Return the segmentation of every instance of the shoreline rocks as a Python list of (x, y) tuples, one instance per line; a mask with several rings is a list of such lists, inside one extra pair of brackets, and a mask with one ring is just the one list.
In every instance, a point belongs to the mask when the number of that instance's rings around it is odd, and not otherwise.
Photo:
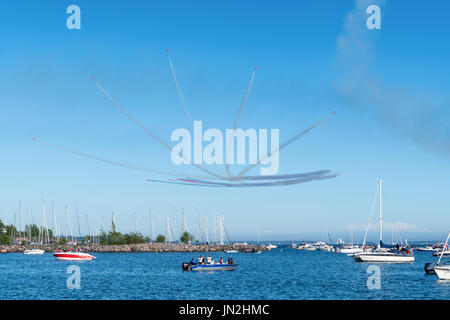
[[(100, 245), (94, 244), (72, 246), (74, 245), (48, 245), (32, 246), (34, 248), (38, 248), (50, 252), (58, 250), (72, 250), (77, 249), (86, 252), (96, 252), (117, 253), (124, 252), (128, 253), (139, 252), (217, 252), (222, 252), (226, 250), (234, 250), (250, 252), (251, 250), (257, 251), (259, 250), (264, 251), (269, 250), (265, 246), (259, 245), (248, 245), (242, 244), (228, 245), (206, 244), (200, 244), (196, 245), (192, 244), (176, 243), (156, 243), (151, 243), (134, 244), (122, 245)], [(0, 245), (0, 253), (20, 253), (32, 247), (25, 245)]]

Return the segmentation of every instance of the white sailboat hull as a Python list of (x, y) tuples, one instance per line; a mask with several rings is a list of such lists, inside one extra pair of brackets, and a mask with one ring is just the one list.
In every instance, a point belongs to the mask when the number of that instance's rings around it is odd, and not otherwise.
[(340, 248), (335, 251), (338, 253), (349, 254), (353, 254), (360, 253), (364, 252), (364, 250), (360, 248)]
[(414, 256), (410, 255), (401, 255), (385, 253), (359, 253), (361, 254), (356, 254), (352, 256), (355, 261), (358, 262), (367, 262), (392, 263), (407, 263), (414, 262), (415, 260)]
[(439, 279), (444, 280), (450, 280), (450, 266), (435, 266), (434, 269), (439, 278)]

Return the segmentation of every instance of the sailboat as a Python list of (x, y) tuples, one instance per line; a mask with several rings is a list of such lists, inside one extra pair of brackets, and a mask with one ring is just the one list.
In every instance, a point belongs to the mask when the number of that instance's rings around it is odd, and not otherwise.
[(397, 250), (393, 251), (383, 248), (382, 233), (383, 228), (382, 227), (382, 182), (380, 178), (378, 182), (379, 200), (379, 244), (375, 249), (352, 255), (353, 259), (357, 262), (378, 262), (383, 263), (387, 262), (396, 263), (401, 263), (414, 262), (415, 259), (413, 255), (411, 250), (407, 250), (406, 253)]
[(442, 258), (444, 255), (444, 249), (447, 248), (448, 242), (450, 237), (450, 233), (449, 233), (443, 249), (441, 253), (440, 257), (436, 265), (435, 267), (434, 265), (434, 271), (438, 276), (440, 280), (450, 280), (450, 264), (447, 263), (443, 264), (440, 263)]
[[(32, 249), (27, 249), (23, 251), (23, 254), (30, 255), (41, 255), (45, 253), (45, 251), (41, 249), (37, 248), (30, 248)], [(29, 208), (30, 222), (31, 222), (29, 230), (30, 242), (31, 245), (32, 243), (32, 231), (33, 221), (32, 216), (31, 205)], [(19, 209), (20, 213), (21, 215), (21, 209)], [(39, 233), (39, 238), (40, 236), (40, 231)]]
[(336, 250), (337, 253), (349, 254), (353, 254), (362, 253), (363, 251), (363, 249), (358, 247), (353, 244), (353, 226), (351, 226), (351, 244), (349, 245), (345, 245), (341, 247), (338, 247)]

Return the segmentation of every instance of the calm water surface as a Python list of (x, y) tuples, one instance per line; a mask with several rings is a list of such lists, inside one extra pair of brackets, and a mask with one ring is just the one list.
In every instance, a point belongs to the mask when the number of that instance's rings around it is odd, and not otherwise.
[[(381, 270), (381, 290), (371, 290), (367, 289), (367, 280), (370, 275), (366, 273), (369, 264), (356, 263), (348, 256), (334, 253), (301, 251), (288, 248), (277, 249), (257, 255), (249, 254), (230, 254), (239, 265), (237, 271), (185, 272), (181, 271), (181, 262), (190, 260), (195, 255), (187, 253), (97, 253), (94, 261), (78, 262), (58, 261), (49, 253), (39, 256), (34, 256), (19, 254), (0, 254), (0, 299), (7, 299), (450, 299), (450, 282), (442, 282), (435, 276), (424, 274), (423, 267), (425, 263), (435, 260), (431, 253), (415, 252), (416, 262), (411, 264), (377, 264)], [(68, 277), (67, 268), (75, 263), (81, 270), (81, 289), (68, 289), (66, 283)], [(226, 258), (227, 254), (212, 254), (215, 259)]]

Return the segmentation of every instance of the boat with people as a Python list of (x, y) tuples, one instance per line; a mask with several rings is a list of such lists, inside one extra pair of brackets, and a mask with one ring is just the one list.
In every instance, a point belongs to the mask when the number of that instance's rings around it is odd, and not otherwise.
[(446, 256), (450, 256), (450, 249), (446, 246), (441, 249), (439, 249), (433, 252), (433, 256), (440, 256), (442, 255), (448, 257)]
[(57, 252), (53, 252), (53, 256), (54, 256), (59, 260), (80, 261), (92, 260), (96, 258), (92, 255), (87, 253), (75, 251), (55, 251)]
[(426, 252), (431, 251), (431, 252), (435, 251), (435, 248), (432, 246), (426, 246), (424, 247), (419, 247), (415, 249), (418, 251), (428, 251)]
[(23, 253), (27, 255), (40, 255), (45, 253), (45, 251), (41, 249), (33, 248), (35, 249), (30, 249), (24, 250), (24, 252)]
[[(383, 231), (382, 224), (383, 219), (382, 216), (382, 182), (379, 178), (377, 192), (379, 196), (379, 243), (375, 249), (365, 250), (362, 252), (353, 254), (352, 257), (355, 262), (394, 263), (405, 263), (414, 262), (415, 260), (412, 249), (407, 246), (405, 247), (397, 245), (396, 248), (385, 248), (384, 244), (382, 240)], [(367, 234), (369, 228), (368, 226), (366, 233), (363, 246), (364, 248)], [(370, 224), (370, 217), (369, 219), (369, 226)], [(376, 198), (375, 196), (374, 202)], [(373, 205), (372, 208), (373, 211)]]
[(222, 258), (216, 263), (209, 255), (205, 261), (204, 257), (200, 256), (196, 262), (193, 258), (189, 263), (185, 262), (182, 263), (182, 269), (185, 271), (231, 271), (235, 270), (238, 265), (234, 263), (233, 258), (228, 258), (227, 262), (223, 262)]

